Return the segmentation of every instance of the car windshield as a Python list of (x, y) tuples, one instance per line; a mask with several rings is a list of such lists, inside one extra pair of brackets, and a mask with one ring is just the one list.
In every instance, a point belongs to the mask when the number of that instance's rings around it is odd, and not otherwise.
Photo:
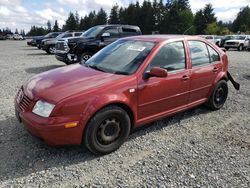
[(133, 74), (139, 67), (143, 62), (150, 52), (155, 45), (155, 43), (151, 42), (140, 41), (130, 40), (118, 40), (97, 53), (85, 63), (85, 66), (96, 69), (100, 71), (107, 72), (115, 74), (119, 74), (128, 75)]
[(225, 40), (234, 39), (236, 37), (234, 36), (230, 36), (232, 35), (228, 36), (225, 36)]
[(60, 34), (56, 37), (56, 39), (60, 39), (67, 33), (62, 33)]
[(92, 38), (96, 37), (104, 28), (105, 27), (100, 26), (97, 26), (93, 27), (84, 32), (81, 36), (81, 37)]
[(246, 36), (236, 36), (235, 39), (238, 40), (245, 40)]
[(45, 37), (49, 37), (53, 35), (53, 33), (47, 33), (49, 34), (45, 35)]

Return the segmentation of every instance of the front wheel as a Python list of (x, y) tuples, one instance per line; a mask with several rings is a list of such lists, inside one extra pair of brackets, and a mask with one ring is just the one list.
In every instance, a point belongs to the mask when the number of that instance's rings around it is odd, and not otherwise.
[(55, 49), (56, 51), (55, 46), (52, 45), (50, 46), (49, 47), (46, 51), (48, 54), (55, 54)]
[(110, 106), (104, 108), (97, 113), (90, 121), (87, 126), (85, 130), (84, 138), (83, 139), (86, 147), (93, 153), (99, 155), (107, 154), (112, 152), (119, 148), (129, 136), (131, 124), (130, 119), (126, 111), (121, 108), (117, 106)]
[(243, 51), (243, 45), (242, 44), (238, 47), (238, 51)]
[(79, 61), (83, 64), (85, 64), (86, 61), (91, 58), (93, 54), (89, 52), (84, 52), (81, 56), (81, 61)]
[(226, 101), (228, 94), (228, 86), (226, 81), (224, 80), (220, 80), (222, 81), (219, 81), (213, 91), (211, 96), (210, 97), (208, 102), (207, 105), (211, 110), (217, 110), (221, 108), (222, 106), (223, 108), (223, 106)]

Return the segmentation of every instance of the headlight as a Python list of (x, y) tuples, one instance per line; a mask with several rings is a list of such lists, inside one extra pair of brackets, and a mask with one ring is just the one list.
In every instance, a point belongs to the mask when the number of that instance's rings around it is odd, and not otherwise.
[(49, 117), (51, 113), (55, 106), (56, 105), (52, 104), (39, 100), (40, 101), (37, 101), (32, 111), (33, 113), (43, 117)]

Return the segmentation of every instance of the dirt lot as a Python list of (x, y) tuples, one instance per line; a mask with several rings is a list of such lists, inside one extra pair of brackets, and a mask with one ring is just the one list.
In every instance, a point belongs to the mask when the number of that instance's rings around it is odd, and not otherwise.
[(25, 41), (0, 41), (0, 153), (0, 187), (87, 187), (91, 186), (98, 187), (147, 187), (250, 187), (250, 63), (250, 52), (229, 51), (230, 71), (235, 78), (241, 85), (241, 90), (236, 92), (230, 83), (230, 91), (228, 99), (225, 105), (221, 110), (214, 112), (208, 110), (202, 106), (153, 123), (131, 134), (128, 141), (116, 152), (102, 157), (96, 157), (81, 146), (49, 147), (31, 136), (15, 118), (13, 103), (14, 97), (19, 87), (33, 75), (65, 65), (56, 60), (53, 55), (48, 55), (44, 52), (33, 47), (28, 47)]

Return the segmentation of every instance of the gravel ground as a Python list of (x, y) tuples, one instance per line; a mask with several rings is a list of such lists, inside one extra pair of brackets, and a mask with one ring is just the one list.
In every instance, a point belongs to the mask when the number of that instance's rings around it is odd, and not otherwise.
[(225, 105), (221, 110), (214, 112), (208, 110), (202, 106), (153, 123), (134, 132), (129, 139), (118, 151), (102, 157), (97, 157), (93, 155), (84, 148), (80, 146), (50, 147), (32, 137), (15, 118), (14, 113), (13, 101), (18, 88), (33, 75), (65, 65), (57, 61), (54, 56), (48, 55), (44, 52), (33, 47), (27, 47), (25, 41), (0, 41), (0, 99), (0, 187), (104, 187), (234, 187), (250, 187), (250, 79), (250, 52), (229, 51), (230, 70), (235, 79), (240, 82), (241, 88), (240, 92), (235, 91), (230, 83), (230, 94)]

